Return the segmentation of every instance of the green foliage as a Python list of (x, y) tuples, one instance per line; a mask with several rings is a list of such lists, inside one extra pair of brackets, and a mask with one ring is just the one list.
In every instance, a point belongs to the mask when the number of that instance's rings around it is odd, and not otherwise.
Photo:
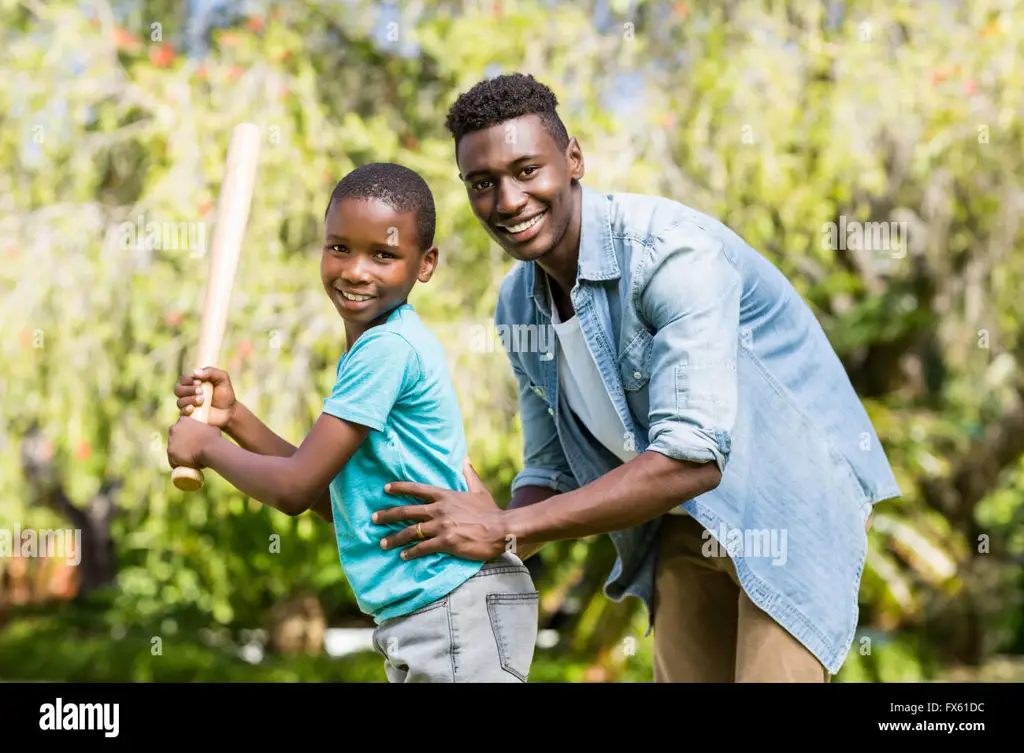
[[(964, 456), (1012, 416), (1019, 397), (1024, 265), (1019, 232), (1019, 177), (1024, 171), (1018, 8), (984, 2), (962, 17), (913, 3), (850, 2), (838, 21), (813, 5), (613, 3), (599, 28), (587, 3), (503, 2), (501, 13), (474, 3), (443, 3), (418, 12), (403, 6), (391, 44), (372, 41), (380, 5), (360, 0), (345, 5), (284, 2), (253, 18), (231, 18), (209, 34), (209, 52), (183, 50), (184, 5), (142, 2), (128, 16), (86, 15), (78, 3), (0, 4), (0, 112), (5, 113), (0, 135), (0, 525), (62, 526), (52, 513), (28, 506), (32, 491), (21, 474), (17, 449), (34, 421), (52, 444), (55, 474), (81, 505), (108, 479), (122, 480), (113, 532), (119, 573), (106, 628), (127, 631), (113, 657), (98, 632), (76, 644), (65, 679), (205, 677), (363, 677), (353, 663), (252, 666), (192, 646), (147, 669), (144, 625), (251, 627), (262, 623), (270, 606), (299, 592), (315, 591), (331, 614), (355, 611), (328, 526), (263, 510), (210, 473), (202, 491), (185, 496), (171, 487), (165, 452), (166, 429), (176, 418), (172, 388), (179, 374), (192, 368), (228, 133), (236, 122), (253, 121), (264, 133), (257, 184), (222, 357), (241, 399), (274, 430), (297, 444), (312, 426), (345, 346), (343, 326), (319, 286), (318, 259), (324, 207), (334, 182), (363, 160), (398, 161), (421, 171), (436, 193), (441, 267), (432, 282), (415, 290), (411, 301), (444, 342), (466, 420), (471, 459), (502, 505), (521, 458), (521, 432), (510, 370), (502, 348), (480, 353), (474, 335), (490, 327), (497, 289), (510, 264), (470, 214), (442, 115), (457, 95), (494, 68), (532, 72), (555, 88), (567, 126), (584, 147), (588, 183), (603, 190), (664, 194), (719, 217), (786, 272), (814, 308), (860, 389), (896, 469), (905, 498), (880, 507), (864, 582), (864, 620), (892, 630), (918, 628), (931, 608), (976, 589), (977, 530), (990, 535), (998, 596), (986, 596), (999, 647), (1022, 642), (1019, 594), (1023, 468), (1016, 454), (987, 478), (980, 500), (964, 497)], [(636, 602), (610, 604), (599, 592), (614, 556), (605, 538), (546, 547), (545, 614), (579, 599), (567, 641), (538, 658), (536, 678), (594, 679), (594, 656), (619, 681), (650, 679), (647, 640), (628, 659), (614, 659), (621, 637), (644, 633)], [(848, 222), (907, 221), (910, 247), (868, 254), (830, 246), (824, 228), (842, 217)], [(928, 642), (895, 644), (884, 670), (852, 651), (849, 678), (914, 678), (925, 664)], [(8, 627), (0, 652), (24, 677), (45, 676), (25, 624)], [(646, 97), (625, 115), (606, 108), (606, 89), (619, 76), (640, 72)], [(33, 623), (42, 646), (66, 645), (49, 626)], [(149, 250), (143, 241), (149, 222), (172, 232)], [(152, 40), (152, 18), (162, 24), (162, 41)]]
[(195, 635), (163, 638), (156, 644), (153, 636), (138, 628), (128, 632), (89, 632), (79, 629), (68, 630), (66, 624), (51, 620), (31, 620), (17, 623), (0, 635), (0, 667), (15, 668), (16, 675), (3, 674), (0, 680), (90, 682), (385, 682), (380, 656), (373, 652), (361, 652), (336, 659), (305, 655), (284, 657), (272, 656), (254, 665), (226, 647), (202, 641)]

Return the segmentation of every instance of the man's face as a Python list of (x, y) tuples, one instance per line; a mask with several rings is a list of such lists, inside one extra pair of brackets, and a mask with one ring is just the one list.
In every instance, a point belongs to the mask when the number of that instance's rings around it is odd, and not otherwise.
[(377, 323), (405, 300), (417, 280), (425, 282), (429, 280), (436, 262), (436, 247), (424, 252), (418, 247), (418, 230), (415, 212), (399, 213), (378, 200), (345, 199), (331, 204), (326, 217), (325, 238), (320, 267), (324, 288), (342, 318), (349, 322), (368, 325)]
[(532, 261), (545, 256), (562, 241), (573, 218), (572, 180), (582, 178), (584, 172), (582, 154), (574, 138), (563, 153), (537, 115), (528, 115), (468, 134), (462, 138), (457, 151), (457, 160), (473, 212), (489, 233), (510, 256), (521, 261)]

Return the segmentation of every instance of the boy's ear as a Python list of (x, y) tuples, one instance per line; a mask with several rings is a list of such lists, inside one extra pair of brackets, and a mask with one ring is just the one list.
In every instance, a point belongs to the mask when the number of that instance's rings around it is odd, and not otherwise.
[(438, 247), (434, 245), (424, 253), (421, 260), (421, 265), (418, 277), (419, 282), (424, 283), (428, 282), (431, 278), (433, 273), (436, 268), (438, 260)]

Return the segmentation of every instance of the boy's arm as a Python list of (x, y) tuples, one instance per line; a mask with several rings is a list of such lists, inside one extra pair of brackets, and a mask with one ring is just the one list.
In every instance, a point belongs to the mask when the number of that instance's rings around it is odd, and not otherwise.
[[(230, 423), (224, 427), (224, 431), (244, 449), (264, 456), (291, 457), (298, 449), (270, 429), (239, 400), (236, 404)], [(333, 522), (333, 514), (329, 486), (309, 509), (327, 522)]]
[(364, 441), (369, 431), (367, 427), (323, 413), (298, 449), (290, 456), (263, 455), (234, 444), (218, 434), (211, 434), (200, 450), (199, 464), (215, 471), (241, 492), (290, 516), (300, 515), (320, 503), (331, 481)]
[(243, 404), (240, 401), (236, 403), (232, 417), (228, 424), (224, 427), (224, 431), (244, 449), (262, 455), (289, 457), (298, 449), (275, 433), (268, 427)]
[[(387, 419), (395, 403), (409, 386), (415, 384), (421, 375), (418, 355), (403, 335), (376, 328), (361, 336), (339, 365), (334, 388), (325, 400), (322, 414), (300, 447), (290, 457), (273, 457), (250, 452), (217, 434), (206, 433), (197, 454), (199, 463), (217, 472), (242, 492), (291, 516), (298, 515), (317, 506), (317, 514), (324, 516), (323, 496), (331, 481), (364, 441), (370, 430), (384, 431)], [(239, 431), (249, 441), (267, 442), (283, 450), (283, 440), (273, 441), (257, 425), (250, 411), (241, 411)]]

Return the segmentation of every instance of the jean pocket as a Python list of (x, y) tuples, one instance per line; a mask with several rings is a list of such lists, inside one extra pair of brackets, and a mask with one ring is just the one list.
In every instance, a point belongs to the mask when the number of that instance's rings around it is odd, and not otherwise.
[(539, 610), (539, 592), (487, 594), (487, 609), (498, 652), (501, 668), (526, 683), (528, 679), (533, 659), (538, 629)]

